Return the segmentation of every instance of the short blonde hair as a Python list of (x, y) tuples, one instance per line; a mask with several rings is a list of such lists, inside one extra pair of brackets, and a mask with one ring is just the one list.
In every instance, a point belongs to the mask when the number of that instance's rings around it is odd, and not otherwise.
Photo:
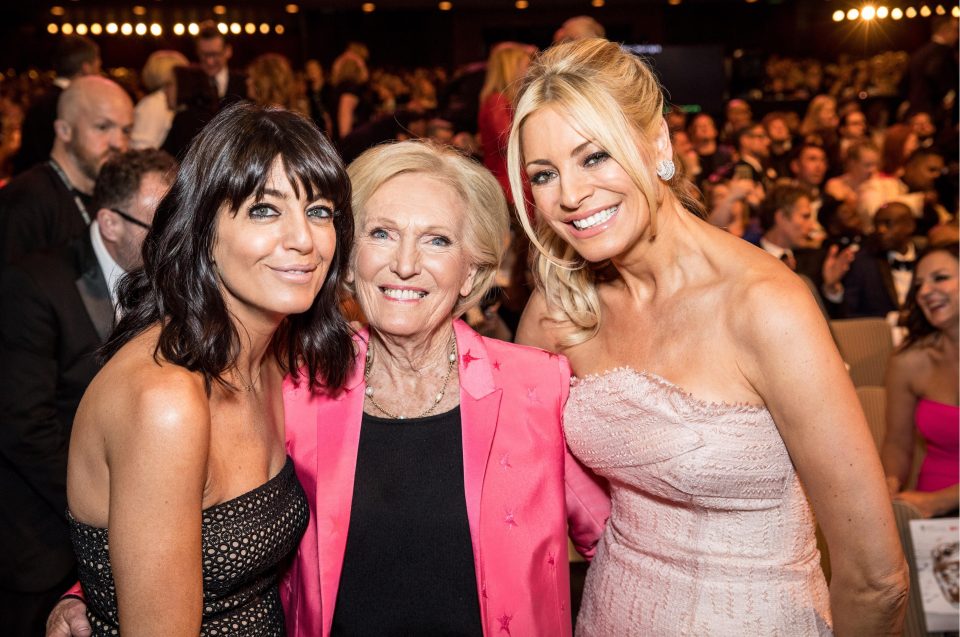
[(472, 264), (477, 270), (470, 293), (460, 298), (454, 308), (453, 316), (458, 317), (478, 304), (493, 284), (505, 251), (509, 229), (509, 214), (506, 201), (498, 182), (486, 168), (452, 148), (428, 141), (411, 140), (380, 145), (366, 151), (350, 164), (348, 171), (352, 186), (352, 204), (355, 232), (361, 232), (365, 223), (366, 205), (375, 192), (390, 179), (407, 174), (421, 174), (451, 187), (465, 204), (466, 223), (463, 239)]
[(657, 154), (656, 141), (662, 133), (664, 100), (661, 86), (648, 65), (616, 44), (598, 37), (560, 44), (550, 48), (534, 60), (521, 85), (508, 142), (508, 172), (519, 219), (536, 250), (533, 267), (538, 286), (544, 293), (553, 318), (575, 329), (564, 344), (570, 345), (587, 340), (599, 330), (600, 309), (595, 270), (545, 223), (532, 224), (527, 212), (523, 176), (524, 160), (520, 144), (521, 132), (528, 117), (544, 107), (555, 106), (577, 125), (580, 133), (604, 149), (623, 168), (646, 199), (649, 207), (652, 234), (656, 234), (657, 212), (664, 198), (670, 194), (685, 208), (703, 218), (704, 212), (695, 188), (683, 173), (683, 163), (675, 156), (676, 175), (662, 188), (654, 167)]
[(180, 52), (173, 50), (159, 50), (150, 54), (142, 70), (141, 78), (147, 92), (153, 92), (161, 89), (166, 85), (172, 82), (174, 78), (174, 68), (189, 65), (188, 59)]

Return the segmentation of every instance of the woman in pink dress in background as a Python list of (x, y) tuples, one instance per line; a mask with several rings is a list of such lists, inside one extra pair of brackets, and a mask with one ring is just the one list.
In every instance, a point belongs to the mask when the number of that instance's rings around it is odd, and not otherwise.
[[(887, 373), (887, 430), (882, 451), (882, 459), (891, 496), (909, 503), (916, 507), (925, 518), (956, 512), (960, 495), (957, 478), (960, 471), (960, 396), (958, 392), (958, 338), (960, 334), (958, 303), (958, 243), (929, 247), (918, 259), (912, 288), (907, 299), (908, 335), (903, 345), (891, 358)], [(911, 470), (916, 431), (926, 441), (926, 454), (920, 467), (916, 490), (903, 490)]]
[[(566, 354), (576, 375), (564, 415), (565, 436), (573, 454), (611, 484), (612, 511), (587, 577), (577, 635), (882, 635), (898, 633), (906, 597), (907, 577), (880, 462), (850, 380), (813, 299), (800, 279), (775, 259), (702, 220), (690, 181), (678, 173), (663, 113), (663, 92), (649, 68), (638, 58), (607, 40), (593, 39), (555, 46), (533, 62), (521, 87), (508, 146), (508, 166), (519, 217), (537, 252), (533, 267), (539, 283), (521, 322), (517, 340)], [(810, 503), (827, 540), (834, 572), (829, 591), (820, 567)], [(529, 181), (538, 223), (530, 223), (522, 192)]]
[(493, 47), (488, 59), (485, 81), (480, 93), (480, 109), (478, 115), (478, 130), (481, 140), (484, 164), (495, 176), (503, 189), (508, 202), (513, 202), (507, 175), (506, 156), (506, 143), (512, 121), (512, 105), (520, 79), (528, 67), (535, 49), (531, 46), (512, 42), (501, 42)]

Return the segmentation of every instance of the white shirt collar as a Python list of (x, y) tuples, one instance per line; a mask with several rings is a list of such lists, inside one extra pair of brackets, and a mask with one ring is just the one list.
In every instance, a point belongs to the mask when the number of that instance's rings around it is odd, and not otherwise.
[(90, 226), (90, 233), (93, 249), (99, 266), (105, 277), (112, 303), (116, 308), (118, 303), (117, 292), (117, 287), (119, 280), (126, 272), (112, 257), (106, 247), (99, 231), (98, 223), (95, 219)]
[(229, 69), (225, 64), (222, 69), (214, 76), (218, 94), (218, 97), (223, 98), (226, 94), (229, 81)]
[(900, 253), (892, 250), (888, 252), (888, 259), (898, 261), (912, 262), (916, 260), (916, 248), (912, 241), (907, 244), (907, 249), (905, 253)]
[(749, 165), (762, 176), (765, 174), (762, 165), (759, 160), (751, 156), (741, 155), (741, 160)]
[(777, 245), (769, 241), (765, 238), (761, 236), (760, 243), (760, 247), (773, 256), (778, 259), (780, 259), (786, 254), (792, 254), (792, 250)]

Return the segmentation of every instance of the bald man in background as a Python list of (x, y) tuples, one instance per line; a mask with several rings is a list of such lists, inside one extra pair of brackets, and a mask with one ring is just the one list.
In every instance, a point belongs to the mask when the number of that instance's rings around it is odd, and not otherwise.
[(87, 209), (100, 168), (108, 158), (127, 149), (133, 122), (133, 104), (126, 92), (115, 82), (99, 76), (87, 76), (75, 79), (59, 98), (54, 128), (55, 138), (49, 160), (41, 163), (14, 178), (0, 192), (0, 264), (10, 263), (32, 252), (62, 245), (84, 233), (90, 224), (91, 214)]
[(589, 16), (582, 15), (570, 18), (563, 23), (559, 29), (555, 32), (553, 40), (554, 44), (582, 39), (599, 37), (600, 38), (605, 37), (605, 30), (603, 26), (593, 18)]

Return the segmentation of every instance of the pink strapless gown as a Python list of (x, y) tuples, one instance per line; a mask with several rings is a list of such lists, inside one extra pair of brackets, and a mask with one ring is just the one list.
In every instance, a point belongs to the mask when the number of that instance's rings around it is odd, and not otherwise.
[(795, 637), (832, 635), (829, 596), (816, 547), (813, 516), (788, 454), (769, 412), (762, 406), (704, 403), (658, 376), (624, 368), (574, 381), (565, 411), (565, 435), (572, 452), (589, 467), (611, 481), (612, 513), (587, 576), (576, 632), (579, 637), (664, 636), (681, 635)]
[(918, 475), (917, 491), (936, 491), (957, 484), (960, 470), (960, 407), (923, 398), (918, 401), (915, 412), (916, 426), (926, 442), (926, 453)]

